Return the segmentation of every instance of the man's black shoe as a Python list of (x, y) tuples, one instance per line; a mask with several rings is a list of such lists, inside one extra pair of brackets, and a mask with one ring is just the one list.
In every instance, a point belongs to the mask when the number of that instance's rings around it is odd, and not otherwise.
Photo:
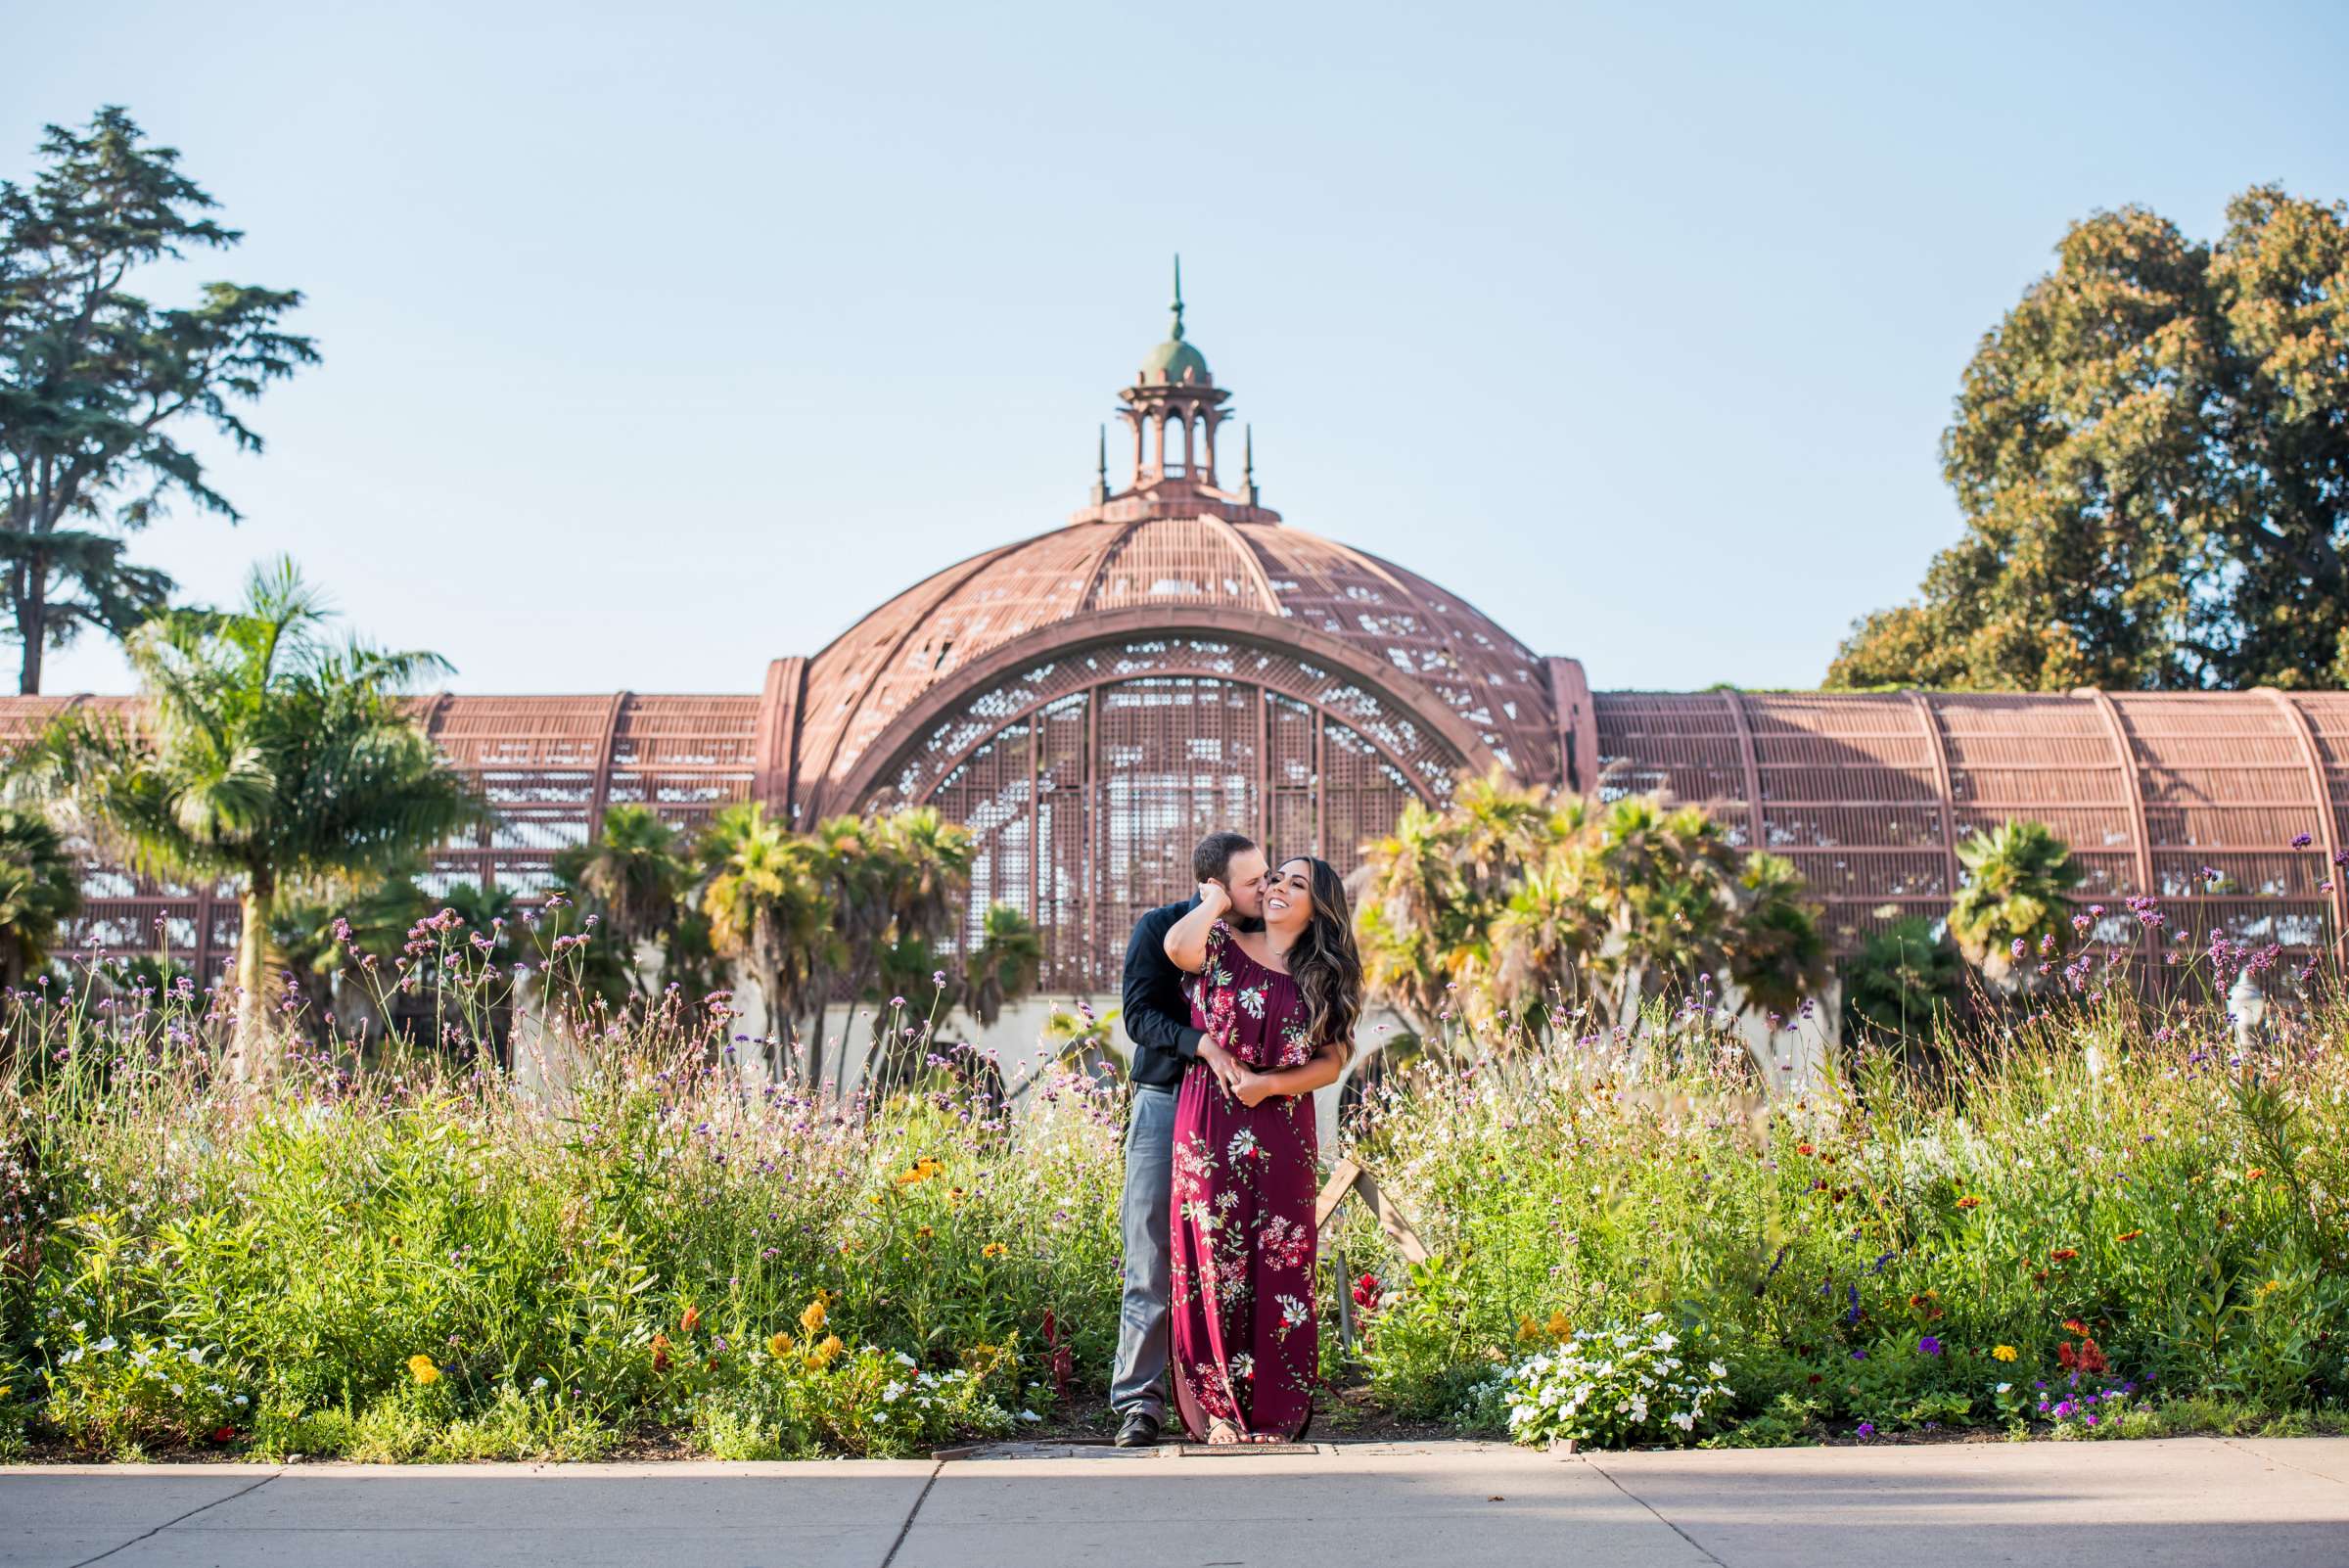
[(1143, 1410), (1135, 1410), (1127, 1414), (1122, 1421), (1115, 1439), (1115, 1446), (1122, 1448), (1140, 1448), (1154, 1445), (1160, 1433), (1161, 1425), (1159, 1418)]

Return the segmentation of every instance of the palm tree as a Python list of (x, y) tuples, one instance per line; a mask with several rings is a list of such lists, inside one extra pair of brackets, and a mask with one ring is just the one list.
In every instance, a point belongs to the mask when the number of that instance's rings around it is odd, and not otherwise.
[(727, 807), (714, 817), (702, 847), (705, 863), (714, 869), (701, 899), (716, 952), (748, 961), (760, 984), (766, 1013), (770, 1073), (781, 1079), (789, 1069), (791, 1022), (812, 1001), (817, 1017), (808, 1035), (805, 1081), (819, 1084), (823, 1065), (822, 984), (840, 962), (835, 907), (824, 890), (820, 857), (812, 846), (767, 815), (763, 803), (753, 802)]
[(362, 884), (486, 818), (487, 807), (453, 774), (394, 698), (449, 667), (430, 653), (381, 651), (353, 640), (331, 644), (320, 631), (331, 613), (288, 558), (255, 567), (239, 609), (223, 612), (174, 609), (144, 623), (125, 645), (145, 702), (136, 727), (78, 713), (66, 716), (44, 739), (27, 779), (54, 791), (91, 835), (136, 870), (184, 882), (228, 877), (238, 884), (242, 930), (236, 962), (238, 1008), (229, 1067), (240, 1078), (253, 1078), (269, 1065), (267, 945), (279, 899), (314, 888)]
[(69, 852), (64, 835), (41, 812), (23, 807), (0, 807), (0, 983), (13, 990), (45, 964), (67, 924), (78, 912), (81, 901), (79, 857)]
[(1422, 1038), (1443, 1039), (1456, 954), (1472, 934), (1476, 919), (1458, 864), (1463, 830), (1449, 812), (1411, 801), (1405, 805), (1391, 833), (1367, 847), (1362, 868), (1364, 884), (1357, 905), (1357, 931), (1368, 992), (1403, 1012)]
[[(967, 886), (976, 844), (968, 829), (946, 821), (934, 807), (913, 807), (877, 820), (858, 824), (853, 853), (842, 857), (843, 908), (855, 910), (843, 924), (852, 930), (850, 999), (865, 999), (891, 949), (934, 948), (949, 936), (958, 905)], [(878, 1055), (887, 1019), (875, 1008), (867, 1063)], [(849, 1059), (845, 1047), (838, 1067), (836, 1087), (844, 1090)], [(850, 842), (835, 818), (834, 843)]]
[(1829, 944), (1821, 923), (1819, 905), (1810, 898), (1804, 878), (1791, 859), (1765, 852), (1750, 853), (1737, 876), (1735, 895), (1739, 916), (1728, 951), (1728, 971), (1748, 1003), (1787, 1017), (1795, 1013), (1803, 999), (1822, 987), (1831, 972)]
[(1008, 903), (994, 902), (984, 912), (980, 940), (965, 962), (966, 1007), (983, 1030), (994, 1026), (1006, 1006), (1030, 993), (1036, 987), (1044, 954), (1041, 934), (1020, 909)]
[(1611, 991), (1611, 1014), (1618, 1023), (1631, 1017), (1645, 999), (1672, 986), (1692, 985), (1699, 974), (1724, 971), (1733, 939), (1737, 857), (1724, 826), (1696, 806), (1669, 807), (1651, 796), (1615, 801), (1595, 825), (1594, 860), (1612, 935), (1592, 966)]
[(2029, 992), (2041, 983), (2039, 949), (2062, 943), (2072, 906), (2068, 896), (2085, 878), (2064, 841), (2043, 822), (2012, 818), (1992, 831), (1974, 833), (1957, 852), (1967, 876), (1952, 904), (1948, 928), (1963, 954), (1992, 985), (2011, 994)]
[(1962, 971), (1958, 954), (1928, 919), (1914, 915), (1868, 935), (1847, 970), (1846, 1013), (1854, 1022), (1904, 1038), (1935, 1021), (1961, 994)]
[(601, 918), (599, 924), (626, 963), (628, 988), (640, 995), (646, 993), (647, 978), (637, 959), (642, 945), (664, 940), (679, 918), (692, 868), (680, 851), (678, 832), (647, 807), (622, 803), (606, 809), (600, 836), (592, 844), (568, 848), (558, 853), (552, 866), (558, 879), (584, 896)]
[(1490, 984), (1498, 1004), (1538, 1035), (1546, 1035), (1549, 1012), (1580, 998), (1584, 969), (1603, 945), (1610, 931), (1603, 893), (1590, 874), (1593, 864), (1578, 832), (1576, 838), (1550, 846), (1528, 864), (1492, 925)]
[(314, 1018), (348, 1022), (348, 1008), (360, 999), (350, 994), (356, 985), (346, 985), (339, 1006), (334, 978), (359, 962), (350, 952), (381, 957), (373, 982), (388, 993), (395, 982), (389, 956), (397, 953), (415, 924), (431, 912), (430, 902), (412, 876), (417, 867), (411, 864), (339, 901), (315, 896), (287, 898), (276, 909), (271, 935), (270, 965), (295, 978)]

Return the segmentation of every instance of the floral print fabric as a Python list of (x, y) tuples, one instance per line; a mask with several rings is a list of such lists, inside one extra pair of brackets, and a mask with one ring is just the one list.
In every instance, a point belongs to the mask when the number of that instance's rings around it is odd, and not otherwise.
[[(1275, 1096), (1249, 1108), (1225, 1090), (1204, 1062), (1192, 1062), (1180, 1083), (1175, 1114), (1172, 1204), (1172, 1366), (1177, 1407), (1193, 1440), (1204, 1440), (1211, 1422), (1226, 1418), (1250, 1441), (1295, 1441), (1310, 1421), (1319, 1355), (1313, 1290), (1317, 1248), (1313, 1217), (1317, 1188), (1317, 1137), (1312, 1096)], [(1253, 961), (1221, 921), (1209, 935), (1206, 967), (1193, 984), (1193, 1026), (1251, 1067), (1267, 1071), (1302, 1065), (1314, 1054), (1306, 1035), (1304, 1002), (1292, 978)]]

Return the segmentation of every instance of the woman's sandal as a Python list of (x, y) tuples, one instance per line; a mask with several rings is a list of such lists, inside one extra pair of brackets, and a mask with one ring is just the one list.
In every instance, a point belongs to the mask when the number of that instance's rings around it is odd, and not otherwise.
[(1207, 1438), (1208, 1444), (1219, 1446), (1235, 1446), (1245, 1441), (1235, 1423), (1229, 1420), (1220, 1418), (1210, 1422)]

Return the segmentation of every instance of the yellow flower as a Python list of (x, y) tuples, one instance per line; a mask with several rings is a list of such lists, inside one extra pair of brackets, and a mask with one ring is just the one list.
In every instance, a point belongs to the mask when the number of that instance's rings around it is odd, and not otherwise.
[(1539, 1337), (1540, 1330), (1531, 1315), (1521, 1315), (1519, 1322), (1516, 1337), (1519, 1342), (1529, 1342)]
[(809, 1366), (818, 1369), (826, 1367), (838, 1355), (843, 1347), (837, 1336), (828, 1335), (823, 1341), (811, 1347), (806, 1354), (806, 1360)]
[(895, 1178), (897, 1184), (902, 1187), (930, 1179), (943, 1172), (944, 1165), (934, 1157), (924, 1157), (907, 1170), (898, 1174)]
[(408, 1360), (407, 1366), (416, 1383), (423, 1385), (429, 1385), (438, 1380), (442, 1374), (428, 1355), (416, 1354)]
[(2281, 1288), (2281, 1280), (2272, 1278), (2261, 1286), (2262, 1295), (2272, 1294)]
[(1992, 1353), (1995, 1359), (2004, 1362), (2011, 1362), (2017, 1360), (2018, 1354), (2016, 1348), (2010, 1345), (2002, 1344), (1994, 1347)]
[(983, 1256), (991, 1259), (1000, 1258), (1007, 1255), (1008, 1249), (1006, 1245), (998, 1242), (990, 1242), (982, 1248)]
[(805, 1331), (811, 1336), (824, 1327), (827, 1319), (827, 1312), (823, 1301), (818, 1299), (810, 1302), (800, 1316), (800, 1321)]
[(1552, 1314), (1544, 1326), (1545, 1330), (1552, 1338), (1563, 1341), (1572, 1336), (1573, 1330), (1571, 1322), (1560, 1310)]
[(926, 1239), (933, 1237), (934, 1233), (934, 1228), (928, 1224), (917, 1227), (917, 1236)]
[(779, 1359), (791, 1353), (796, 1347), (796, 1342), (788, 1332), (778, 1331), (769, 1338), (768, 1348), (771, 1355)]

